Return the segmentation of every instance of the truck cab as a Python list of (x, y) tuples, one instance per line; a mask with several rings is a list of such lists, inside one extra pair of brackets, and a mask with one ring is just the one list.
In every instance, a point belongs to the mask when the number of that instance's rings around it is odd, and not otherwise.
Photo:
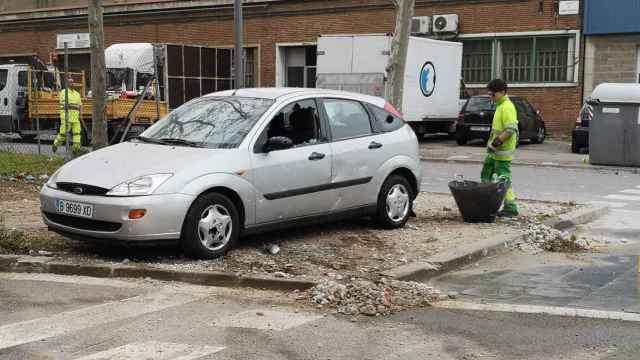
[(20, 123), (27, 115), (26, 111), (27, 107), (26, 95), (28, 84), (28, 76), (29, 66), (25, 64), (8, 64), (4, 65), (0, 65), (0, 132), (19, 132), (20, 128)]

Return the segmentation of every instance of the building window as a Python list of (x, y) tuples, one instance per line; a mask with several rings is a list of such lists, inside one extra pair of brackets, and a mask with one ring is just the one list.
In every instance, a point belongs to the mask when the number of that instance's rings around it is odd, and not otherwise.
[(485, 84), (494, 77), (500, 77), (509, 83), (563, 83), (574, 82), (575, 56), (575, 36), (565, 36), (542, 36), (510, 38), (482, 39), (470, 39), (464, 41), (463, 62), (463, 78), (466, 83), (473, 84)]
[(573, 54), (569, 54), (569, 38), (539, 38), (536, 43), (536, 69), (535, 74), (537, 82), (565, 82), (573, 80), (573, 62), (569, 63), (569, 58), (573, 58)]
[(463, 80), (467, 83), (486, 83), (491, 80), (492, 72), (492, 58), (493, 40), (472, 40), (470, 41), (465, 41), (463, 49)]
[(531, 71), (533, 62), (532, 56), (533, 46), (533, 39), (529, 38), (530, 39), (506, 39), (501, 41), (502, 68), (501, 75), (502, 79), (509, 83), (522, 83), (531, 82)]

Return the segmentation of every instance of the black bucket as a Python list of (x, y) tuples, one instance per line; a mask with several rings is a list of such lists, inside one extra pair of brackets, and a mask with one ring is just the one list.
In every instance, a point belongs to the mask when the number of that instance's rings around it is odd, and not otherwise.
[(465, 222), (472, 223), (493, 223), (505, 197), (508, 186), (506, 182), (486, 182), (480, 183), (473, 181), (451, 181), (448, 185), (463, 218)]

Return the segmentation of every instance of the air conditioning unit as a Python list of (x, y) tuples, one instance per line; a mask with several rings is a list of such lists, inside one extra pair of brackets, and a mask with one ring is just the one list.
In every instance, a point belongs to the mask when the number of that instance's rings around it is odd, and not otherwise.
[(427, 35), (431, 34), (431, 24), (432, 18), (428, 16), (424, 16), (420, 17), (415, 17), (412, 19), (411, 30), (411, 35)]
[(433, 17), (433, 33), (457, 33), (458, 31), (459, 19), (457, 14), (451, 14), (447, 15), (437, 15)]

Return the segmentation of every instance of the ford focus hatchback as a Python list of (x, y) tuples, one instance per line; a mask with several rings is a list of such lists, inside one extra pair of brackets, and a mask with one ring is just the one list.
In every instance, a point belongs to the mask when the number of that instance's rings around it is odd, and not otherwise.
[(53, 175), (41, 191), (41, 209), (46, 224), (54, 231), (73, 239), (135, 242), (178, 241), (187, 255), (197, 258), (213, 258), (223, 255), (244, 235), (290, 226), (354, 216), (372, 216), (380, 226), (388, 229), (402, 227), (413, 213), (413, 202), (419, 191), (421, 175), (417, 138), (395, 109), (380, 98), (342, 92), (311, 89), (245, 89), (215, 93), (190, 101), (172, 112), (133, 140), (90, 153), (66, 164)]

